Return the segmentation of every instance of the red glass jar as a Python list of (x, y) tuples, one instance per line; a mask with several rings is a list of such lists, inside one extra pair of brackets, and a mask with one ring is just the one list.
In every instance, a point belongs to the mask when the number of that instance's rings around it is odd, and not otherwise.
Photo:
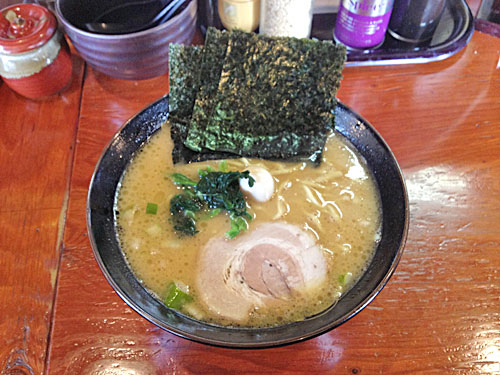
[(57, 21), (53, 13), (41, 6), (34, 4), (18, 4), (6, 8), (0, 11), (0, 74), (7, 85), (22, 96), (32, 99), (44, 98), (58, 93), (68, 85), (71, 79), (72, 69), (71, 57), (67, 43), (57, 28)]

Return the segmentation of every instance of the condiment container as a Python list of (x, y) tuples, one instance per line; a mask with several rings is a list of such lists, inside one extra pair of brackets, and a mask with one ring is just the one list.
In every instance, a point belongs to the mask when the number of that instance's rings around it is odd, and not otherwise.
[(446, 6), (446, 0), (395, 0), (392, 14), (388, 29), (388, 31), (394, 38), (411, 43), (418, 43), (426, 41), (432, 38)]
[(261, 0), (260, 24), (259, 33), (271, 36), (290, 36), (300, 38), (307, 38), (310, 36), (312, 20), (312, 0)]
[(369, 49), (379, 47), (384, 41), (393, 6), (393, 0), (342, 0), (339, 7), (334, 33), (334, 39), (352, 49)]
[(207, 28), (210, 27), (214, 27), (218, 29), (224, 29), (218, 11), (218, 0), (198, 0), (197, 4), (198, 8), (198, 12), (197, 16), (198, 20), (198, 24), (203, 34), (206, 34)]
[(198, 0), (198, 11), (199, 25), (205, 34), (207, 27), (212, 26), (220, 29), (224, 28), (230, 30), (237, 29), (249, 32), (255, 31), (259, 25), (260, 13), (260, 0)]
[(53, 13), (41, 6), (34, 4), (18, 4), (3, 9), (0, 13), (0, 74), (7, 85), (22, 96), (32, 99), (38, 99), (50, 96), (59, 92), (67, 86), (71, 80), (72, 68), (71, 56), (66, 42), (57, 29), (57, 21)]
[(260, 6), (260, 0), (218, 0), (218, 12), (222, 23), (225, 28), (229, 30), (236, 29), (242, 30), (248, 32), (254, 31), (259, 26)]

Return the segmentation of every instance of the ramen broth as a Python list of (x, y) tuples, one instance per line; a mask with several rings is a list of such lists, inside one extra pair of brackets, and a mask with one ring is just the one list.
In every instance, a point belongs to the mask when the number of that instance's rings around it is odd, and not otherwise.
[[(230, 170), (244, 171), (247, 166), (259, 166), (269, 170), (275, 181), (275, 193), (269, 201), (261, 203), (247, 198), (247, 210), (254, 218), (249, 223), (248, 233), (260, 225), (271, 222), (283, 222), (295, 225), (311, 235), (317, 243), (326, 261), (326, 281), (313, 290), (294, 294), (290, 298), (278, 299), (251, 311), (244, 322), (234, 322), (213, 313), (198, 297), (200, 293), (196, 286), (200, 250), (211, 238), (223, 236), (230, 227), (229, 215), (222, 214), (210, 219), (197, 222), (199, 233), (192, 237), (179, 237), (169, 221), (169, 202), (174, 195), (181, 192), (169, 177), (175, 171), (197, 180), (199, 168), (211, 167), (218, 170), (219, 161), (215, 161), (178, 165), (173, 165), (171, 159), (172, 144), (169, 127), (165, 125), (147, 143), (134, 158), (123, 177), (117, 197), (117, 221), (121, 246), (132, 270), (145, 287), (163, 301), (167, 285), (174, 281), (186, 286), (194, 300), (184, 308), (183, 312), (200, 320), (223, 325), (263, 327), (300, 320), (318, 313), (333, 305), (361, 276), (372, 258), (380, 235), (381, 223), (380, 197), (373, 178), (361, 156), (340, 134), (332, 133), (328, 138), (320, 167), (314, 167), (311, 163), (295, 162), (280, 162), (252, 159), (243, 159), (226, 160)], [(155, 215), (145, 213), (148, 202), (157, 203), (158, 209)], [(236, 241), (241, 234), (234, 239), (226, 241)]]

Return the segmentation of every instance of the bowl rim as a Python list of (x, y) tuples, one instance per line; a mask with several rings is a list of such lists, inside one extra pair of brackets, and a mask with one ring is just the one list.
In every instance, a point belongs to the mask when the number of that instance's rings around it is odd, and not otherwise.
[[(157, 326), (180, 337), (200, 343), (229, 348), (254, 349), (274, 347), (292, 344), (316, 337), (337, 327), (351, 319), (367, 306), (381, 291), (392, 276), (402, 256), (408, 234), (410, 215), (408, 193), (403, 173), (392, 151), (376, 129), (360, 115), (338, 100), (337, 108), (348, 112), (354, 116), (362, 126), (367, 127), (372, 134), (376, 137), (381, 147), (385, 149), (388, 157), (392, 159), (399, 182), (403, 199), (401, 203), (404, 207), (404, 218), (398, 245), (388, 269), (370, 292), (348, 313), (312, 331), (300, 332), (292, 337), (275, 340), (260, 341), (234, 342), (191, 333), (168, 324), (154, 316), (129, 296), (125, 290), (119, 285), (109, 271), (98, 248), (92, 228), (92, 209), (90, 205), (93, 186), (101, 164), (107, 152), (128, 125), (134, 121), (154, 105), (166, 100), (168, 108), (168, 93), (162, 97), (144, 108), (128, 119), (114, 135), (104, 148), (96, 164), (90, 181), (87, 195), (86, 214), (87, 230), (90, 244), (95, 258), (106, 279), (120, 298), (141, 316)], [(163, 306), (166, 310), (188, 322), (209, 328), (229, 332), (245, 332), (254, 334), (258, 336), (263, 332), (270, 333), (274, 330), (297, 326), (300, 328), (300, 323), (308, 320), (294, 322), (274, 327), (260, 328), (225, 327), (202, 322)], [(161, 126), (160, 124), (137, 148), (134, 152), (140, 149), (147, 141)], [(153, 299), (158, 300), (136, 279), (147, 294)], [(326, 314), (333, 309), (334, 305), (311, 319)], [(354, 290), (359, 281), (345, 294), (341, 298), (341, 300)], [(380, 242), (375, 250), (378, 251)], [(168, 119), (168, 109), (167, 116), (164, 122)], [(114, 205), (111, 210), (115, 211)], [(122, 256), (123, 252), (118, 249)]]
[(58, 20), (60, 20), (64, 27), (70, 29), (72, 32), (89, 37), (105, 40), (129, 39), (132, 37), (139, 37), (162, 30), (163, 29), (172, 27), (176, 24), (188, 14), (189, 14), (194, 6), (197, 10), (197, 0), (190, 0), (187, 6), (178, 14), (162, 24), (144, 30), (131, 33), (119, 34), (103, 34), (91, 32), (80, 28), (76, 26), (66, 18), (60, 8), (60, 2), (63, 0), (56, 0), (55, 5), (55, 9)]

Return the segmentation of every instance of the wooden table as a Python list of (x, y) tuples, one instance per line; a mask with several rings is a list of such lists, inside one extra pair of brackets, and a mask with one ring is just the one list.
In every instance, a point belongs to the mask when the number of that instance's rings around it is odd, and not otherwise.
[[(129, 308), (108, 285), (92, 254), (86, 230), (85, 213), (87, 188), (95, 165), (103, 148), (125, 121), (143, 107), (168, 92), (168, 76), (139, 82), (119, 81), (95, 72), (74, 55), (73, 83), (67, 91), (49, 101), (35, 102), (19, 98), (4, 84), (0, 84), (0, 374), (5, 375), (32, 374), (266, 374), (500, 374), (500, 40), (476, 31), (466, 49), (445, 61), (419, 65), (346, 68), (339, 98), (368, 119), (385, 138), (403, 169), (409, 193), (411, 216), (409, 234), (403, 257), (393, 277), (376, 299), (363, 311), (339, 328), (303, 343), (273, 349), (240, 350), (211, 347), (181, 339), (154, 326)], [(474, 12), (480, 1), (469, 2)]]

